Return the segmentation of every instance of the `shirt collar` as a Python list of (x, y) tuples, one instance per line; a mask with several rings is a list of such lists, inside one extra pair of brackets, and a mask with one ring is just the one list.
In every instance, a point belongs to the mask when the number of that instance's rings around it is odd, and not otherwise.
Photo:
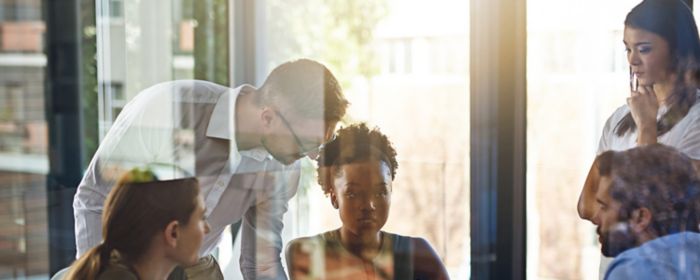
[(222, 93), (217, 101), (211, 116), (206, 132), (207, 137), (229, 140), (231, 143), (231, 150), (237, 151), (242, 155), (252, 158), (258, 161), (262, 161), (268, 158), (269, 154), (265, 149), (257, 148), (249, 150), (239, 151), (236, 144), (234, 134), (235, 130), (235, 122), (231, 121), (235, 119), (235, 108), (236, 101), (240, 94), (242, 88), (249, 85), (243, 85), (234, 89), (230, 89)]
[(235, 106), (241, 87), (230, 89), (222, 93), (217, 101), (211, 116), (206, 132), (206, 136), (220, 139), (231, 140), (234, 138), (230, 131), (235, 131), (235, 123), (230, 121), (234, 119), (235, 113)]

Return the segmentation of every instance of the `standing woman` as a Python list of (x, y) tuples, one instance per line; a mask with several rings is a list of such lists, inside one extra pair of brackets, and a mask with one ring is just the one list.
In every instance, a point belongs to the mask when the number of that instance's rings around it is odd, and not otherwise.
[[(632, 77), (630, 97), (627, 98), (627, 104), (620, 107), (608, 118), (602, 133), (597, 154), (610, 150), (620, 151), (643, 145), (662, 143), (673, 147), (684, 153), (692, 159), (697, 170), (700, 157), (700, 111), (698, 85), (700, 78), (700, 40), (697, 27), (690, 8), (680, 0), (644, 0), (630, 11), (626, 18), (623, 38)], [(597, 163), (593, 162), (579, 199), (578, 212), (581, 218), (590, 220), (599, 208), (595, 200), (599, 177)]]
[(123, 176), (107, 197), (102, 218), (102, 232), (103, 240), (101, 244), (91, 249), (73, 264), (65, 279), (96, 279), (100, 280), (123, 279), (167, 279), (177, 265), (192, 265), (198, 262), (200, 248), (204, 236), (210, 229), (204, 218), (205, 210), (203, 200), (199, 193), (199, 185), (196, 179), (191, 178), (163, 181), (158, 181), (154, 174), (147, 170), (133, 169)]

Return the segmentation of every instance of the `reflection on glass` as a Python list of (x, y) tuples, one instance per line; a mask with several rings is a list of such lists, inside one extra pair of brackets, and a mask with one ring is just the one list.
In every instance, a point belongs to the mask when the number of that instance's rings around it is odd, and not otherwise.
[[(195, 2), (191, 0), (161, 1), (112, 0), (97, 2), (97, 31), (98, 43), (97, 47), (98, 81), (99, 134), (100, 140), (106, 134), (121, 110), (138, 92), (160, 82), (194, 78), (195, 60), (193, 54), (195, 43), (194, 33), (198, 23), (194, 18)], [(205, 58), (208, 62), (214, 58)], [(203, 46), (209, 43), (200, 42)]]
[[(453, 278), (463, 279), (469, 276), (468, 155), (469, 139), (468, 122), (469, 110), (468, 59), (469, 1), (372, 1), (331, 2), (317, 0), (289, 1), (268, 0), (260, 2), (264, 24), (257, 33), (258, 39), (262, 44), (257, 62), (263, 73), (281, 61), (297, 57), (310, 57), (327, 63), (337, 75), (350, 102), (348, 122), (363, 120), (380, 127), (396, 144), (401, 168), (394, 183), (393, 205), (386, 227), (388, 231), (426, 238), (435, 248)], [(289, 239), (321, 233), (339, 227), (338, 217), (318, 185), (312, 184), (308, 188), (300, 189), (289, 211), (297, 215), (288, 217), (290, 226), (285, 237)], [(308, 176), (309, 184), (315, 182), (312, 168)]]
[(444, 265), (428, 242), (423, 238), (406, 236), (381, 230), (386, 223), (392, 205), (393, 183), (398, 168), (396, 151), (388, 138), (377, 128), (371, 129), (364, 124), (354, 124), (337, 131), (337, 138), (327, 143), (321, 151), (318, 163), (318, 172), (319, 182), (324, 193), (330, 197), (329, 201), (337, 211), (342, 223), (341, 227), (313, 236), (294, 239), (287, 246), (287, 261), (290, 278), (297, 279), (447, 279), (447, 274)]
[[(527, 273), (528, 279), (598, 279), (600, 253), (594, 228), (588, 223), (581, 222), (575, 211), (576, 201), (595, 153), (603, 126), (608, 116), (624, 102), (629, 92), (628, 87), (629, 73), (622, 40), (623, 22), (626, 14), (639, 0), (615, 1), (586, 1), (528, 0), (527, 5), (527, 51), (528, 116), (527, 127), (527, 184), (528, 264)], [(591, 20), (591, 15), (595, 15), (595, 20)]]
[[(395, 203), (387, 224), (387, 230), (414, 236), (423, 236), (432, 244), (454, 278), (464, 278), (469, 274), (468, 165), (468, 53), (468, 1), (439, 0), (428, 3), (422, 1), (368, 0), (331, 3), (319, 0), (285, 1), (255, 1), (255, 57), (249, 59), (256, 62), (256, 81), (249, 82), (259, 85), (271, 68), (284, 61), (303, 56), (322, 61), (327, 64), (339, 79), (352, 105), (348, 121), (365, 120), (382, 128), (396, 143), (402, 170), (396, 179)], [(228, 31), (205, 31), (223, 24), (217, 20), (210, 21), (200, 15), (214, 15), (211, 8), (229, 1), (212, 1), (211, 7), (194, 0), (163, 1), (111, 0), (98, 2), (97, 31), (99, 134), (103, 138), (123, 108), (140, 91), (159, 82), (180, 79), (201, 78), (220, 83), (217, 77), (228, 75), (229, 68), (218, 68), (220, 62), (229, 63), (226, 56), (201, 51), (203, 46), (215, 45), (214, 52), (230, 47), (221, 40)], [(336, 215), (321, 214), (330, 206), (316, 185), (300, 189), (286, 216), (284, 237), (286, 241), (292, 238), (321, 232), (338, 225)], [(238, 255), (226, 246), (220, 246), (219, 260), (227, 278), (234, 279), (238, 270)], [(307, 160), (305, 180), (314, 182), (313, 167)], [(190, 139), (184, 132), (176, 135), (175, 139)], [(223, 245), (231, 241), (226, 234)]]
[(45, 175), (48, 171), (47, 148), (47, 130), (44, 112), (44, 74), (46, 63), (46, 58), (43, 52), (45, 26), (41, 14), (41, 0), (20, 1), (4, 0), (0, 4), (0, 131), (0, 275), (2, 279), (43, 275), (48, 274), (48, 252), (46, 232), (47, 227), (46, 210)]

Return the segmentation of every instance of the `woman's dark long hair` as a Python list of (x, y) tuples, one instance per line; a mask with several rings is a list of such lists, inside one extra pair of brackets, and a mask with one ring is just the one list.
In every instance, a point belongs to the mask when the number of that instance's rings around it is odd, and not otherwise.
[[(666, 101), (669, 110), (661, 117), (657, 123), (658, 136), (663, 135), (674, 127), (682, 118), (686, 116), (690, 109), (695, 104), (696, 98), (697, 84), (700, 79), (700, 40), (696, 23), (689, 7), (680, 0), (645, 0), (633, 8), (628, 14), (625, 20), (625, 26), (643, 30), (656, 34), (665, 39), (669, 46), (671, 60), (671, 69), (676, 75), (672, 92)], [(618, 137), (637, 129), (630, 112), (617, 123), (615, 132)]]
[(65, 279), (96, 279), (101, 272), (106, 268), (113, 253), (117, 253), (124, 262), (130, 266), (145, 254), (154, 236), (172, 221), (177, 221), (186, 225), (195, 209), (199, 192), (199, 185), (195, 178), (159, 181), (153, 173), (147, 170), (133, 169), (122, 176), (105, 201), (102, 219), (102, 230), (103, 242), (86, 253), (72, 265)]

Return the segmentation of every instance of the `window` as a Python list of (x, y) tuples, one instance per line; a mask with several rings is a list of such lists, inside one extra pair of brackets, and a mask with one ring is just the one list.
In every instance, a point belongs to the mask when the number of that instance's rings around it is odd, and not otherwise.
[(48, 155), (48, 135), (44, 104), (44, 92), (46, 60), (43, 50), (44, 23), (41, 16), (42, 1), (38, 0), (18, 1), (0, 1), (0, 132), (0, 257), (0, 279), (36, 278), (48, 278), (48, 241), (46, 176), (49, 170)]
[(100, 104), (98, 112), (101, 122), (100, 127), (101, 135), (104, 135), (109, 129), (121, 110), (126, 104), (127, 102), (122, 83), (117, 82), (111, 83), (109, 82), (101, 84), (102, 92), (100, 100), (102, 100)]
[[(628, 72), (622, 37), (623, 23), (626, 13), (640, 1), (635, 0), (608, 2), (588, 2), (545, 0), (528, 0), (527, 55), (527, 124), (528, 248), (528, 279), (598, 279), (600, 250), (597, 243), (595, 229), (589, 222), (579, 219), (575, 210), (576, 201), (595, 154), (602, 128), (608, 116), (619, 106), (623, 104), (628, 93)], [(595, 15), (597, 24), (592, 24), (589, 15)]]
[[(400, 234), (424, 237), (431, 243), (445, 263), (453, 279), (465, 279), (469, 277), (469, 177), (468, 173), (469, 117), (468, 57), (469, 53), (469, 1), (407, 1), (403, 0), (334, 2), (310, 0), (294, 1), (268, 0), (259, 5), (264, 23), (256, 32), (261, 45), (257, 66), (263, 69), (260, 73), (266, 73), (279, 63), (299, 57), (308, 57), (325, 62), (340, 80), (344, 91), (351, 103), (348, 120), (368, 122), (379, 127), (396, 145), (399, 157), (399, 167), (392, 197), (392, 210), (384, 230)], [(336, 211), (316, 184), (310, 184), (308, 189), (298, 192), (291, 212), (289, 233), (285, 238), (314, 235), (341, 226)]]
[(123, 0), (109, 0), (109, 13), (110, 17), (115, 19), (119, 19), (123, 18), (124, 11), (123, 10)]

